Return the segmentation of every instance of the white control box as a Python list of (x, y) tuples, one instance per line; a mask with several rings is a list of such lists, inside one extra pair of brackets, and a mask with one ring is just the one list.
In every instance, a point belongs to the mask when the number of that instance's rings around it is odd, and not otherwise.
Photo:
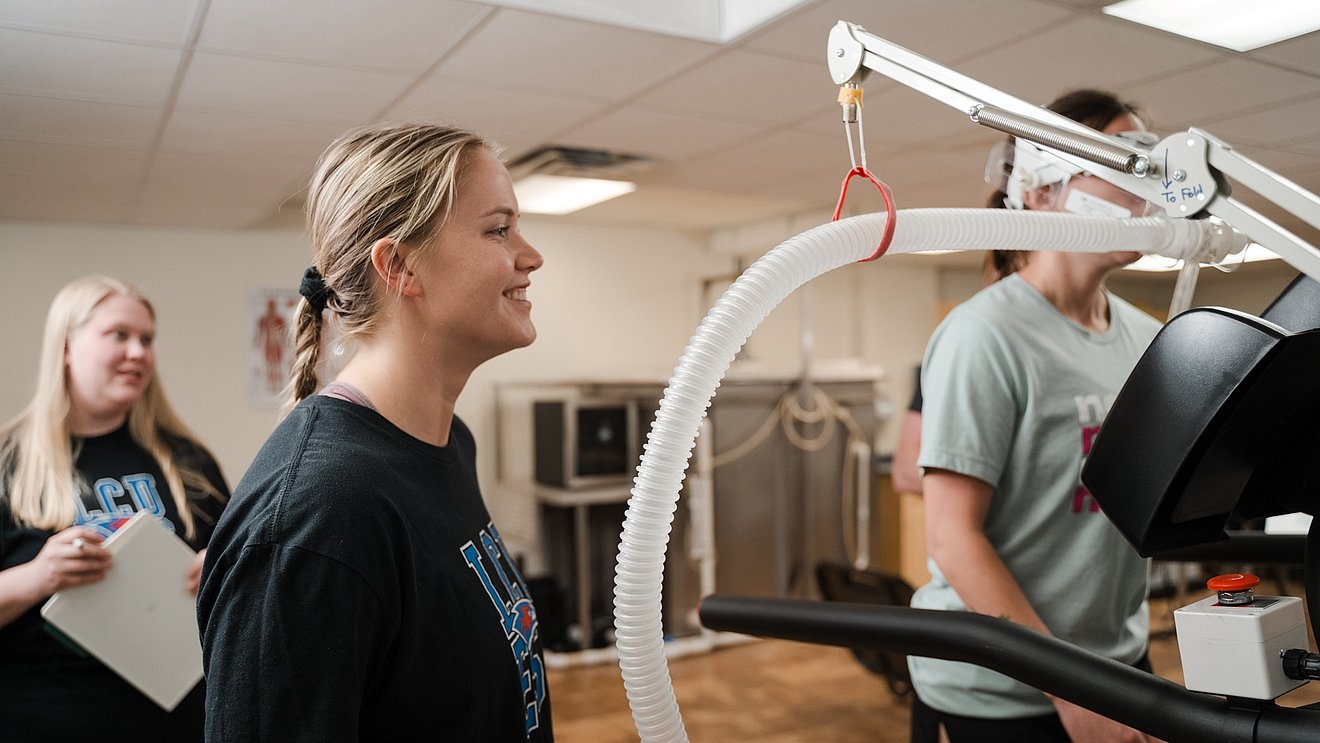
[(1281, 653), (1292, 648), (1309, 648), (1302, 599), (1294, 597), (1257, 596), (1252, 604), (1240, 606), (1221, 606), (1217, 596), (1211, 596), (1174, 611), (1175, 625), (1186, 685), (1189, 690), (1261, 700), (1272, 700), (1306, 683), (1306, 681), (1290, 679), (1283, 673)]

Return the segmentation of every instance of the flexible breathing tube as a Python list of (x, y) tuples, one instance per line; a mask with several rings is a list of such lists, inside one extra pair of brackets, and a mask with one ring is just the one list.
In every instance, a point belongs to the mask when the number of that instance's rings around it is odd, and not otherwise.
[[(670, 378), (647, 440), (624, 521), (616, 572), (614, 610), (619, 663), (641, 743), (688, 741), (669, 675), (661, 622), (661, 589), (666, 548), (681, 486), (702, 419), (737, 351), (771, 311), (800, 285), (835, 268), (863, 260), (874, 253), (885, 229), (885, 214), (859, 216), (818, 226), (787, 240), (757, 260), (722, 295), (697, 328)], [(987, 209), (918, 209), (901, 211), (888, 254), (945, 249), (994, 249), (1087, 252), (1136, 251), (1202, 261), (1221, 258), (1233, 248), (1233, 233), (1221, 224), (1156, 217), (1125, 219)]]

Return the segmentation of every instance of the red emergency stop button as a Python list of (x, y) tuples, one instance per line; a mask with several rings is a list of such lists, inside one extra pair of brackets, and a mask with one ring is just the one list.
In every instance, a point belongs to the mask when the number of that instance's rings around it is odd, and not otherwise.
[(1260, 578), (1254, 575), (1246, 574), (1225, 574), (1216, 576), (1207, 581), (1207, 587), (1211, 590), (1222, 592), (1233, 592), (1251, 589), (1260, 584)]
[(1261, 582), (1258, 576), (1247, 574), (1227, 574), (1214, 577), (1207, 581), (1207, 587), (1218, 592), (1218, 606), (1243, 607), (1252, 605), (1254, 601), (1254, 595), (1251, 589)]

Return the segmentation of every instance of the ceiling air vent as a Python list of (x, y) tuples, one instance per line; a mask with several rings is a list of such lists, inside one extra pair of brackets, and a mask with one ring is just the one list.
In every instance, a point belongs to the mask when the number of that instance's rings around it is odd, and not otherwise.
[(549, 145), (537, 148), (518, 157), (509, 163), (509, 170), (516, 178), (534, 174), (587, 178), (616, 179), (625, 179), (655, 166), (655, 161), (642, 156), (582, 148)]
[(557, 146), (542, 146), (515, 159), (508, 165), (521, 212), (533, 214), (566, 215), (636, 191), (632, 176), (654, 165), (653, 161), (643, 157), (597, 150)]

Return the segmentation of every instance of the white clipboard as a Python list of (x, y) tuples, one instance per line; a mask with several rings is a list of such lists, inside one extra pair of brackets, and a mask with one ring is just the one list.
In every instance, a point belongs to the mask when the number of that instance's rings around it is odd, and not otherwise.
[(192, 690), (203, 676), (202, 657), (196, 617), (196, 600), (186, 591), (186, 573), (197, 554), (148, 512), (139, 512), (103, 543), (115, 559), (104, 579), (92, 584), (67, 588), (53, 595), (39, 611), (46, 621), (73, 640), (165, 710), (170, 711)]

